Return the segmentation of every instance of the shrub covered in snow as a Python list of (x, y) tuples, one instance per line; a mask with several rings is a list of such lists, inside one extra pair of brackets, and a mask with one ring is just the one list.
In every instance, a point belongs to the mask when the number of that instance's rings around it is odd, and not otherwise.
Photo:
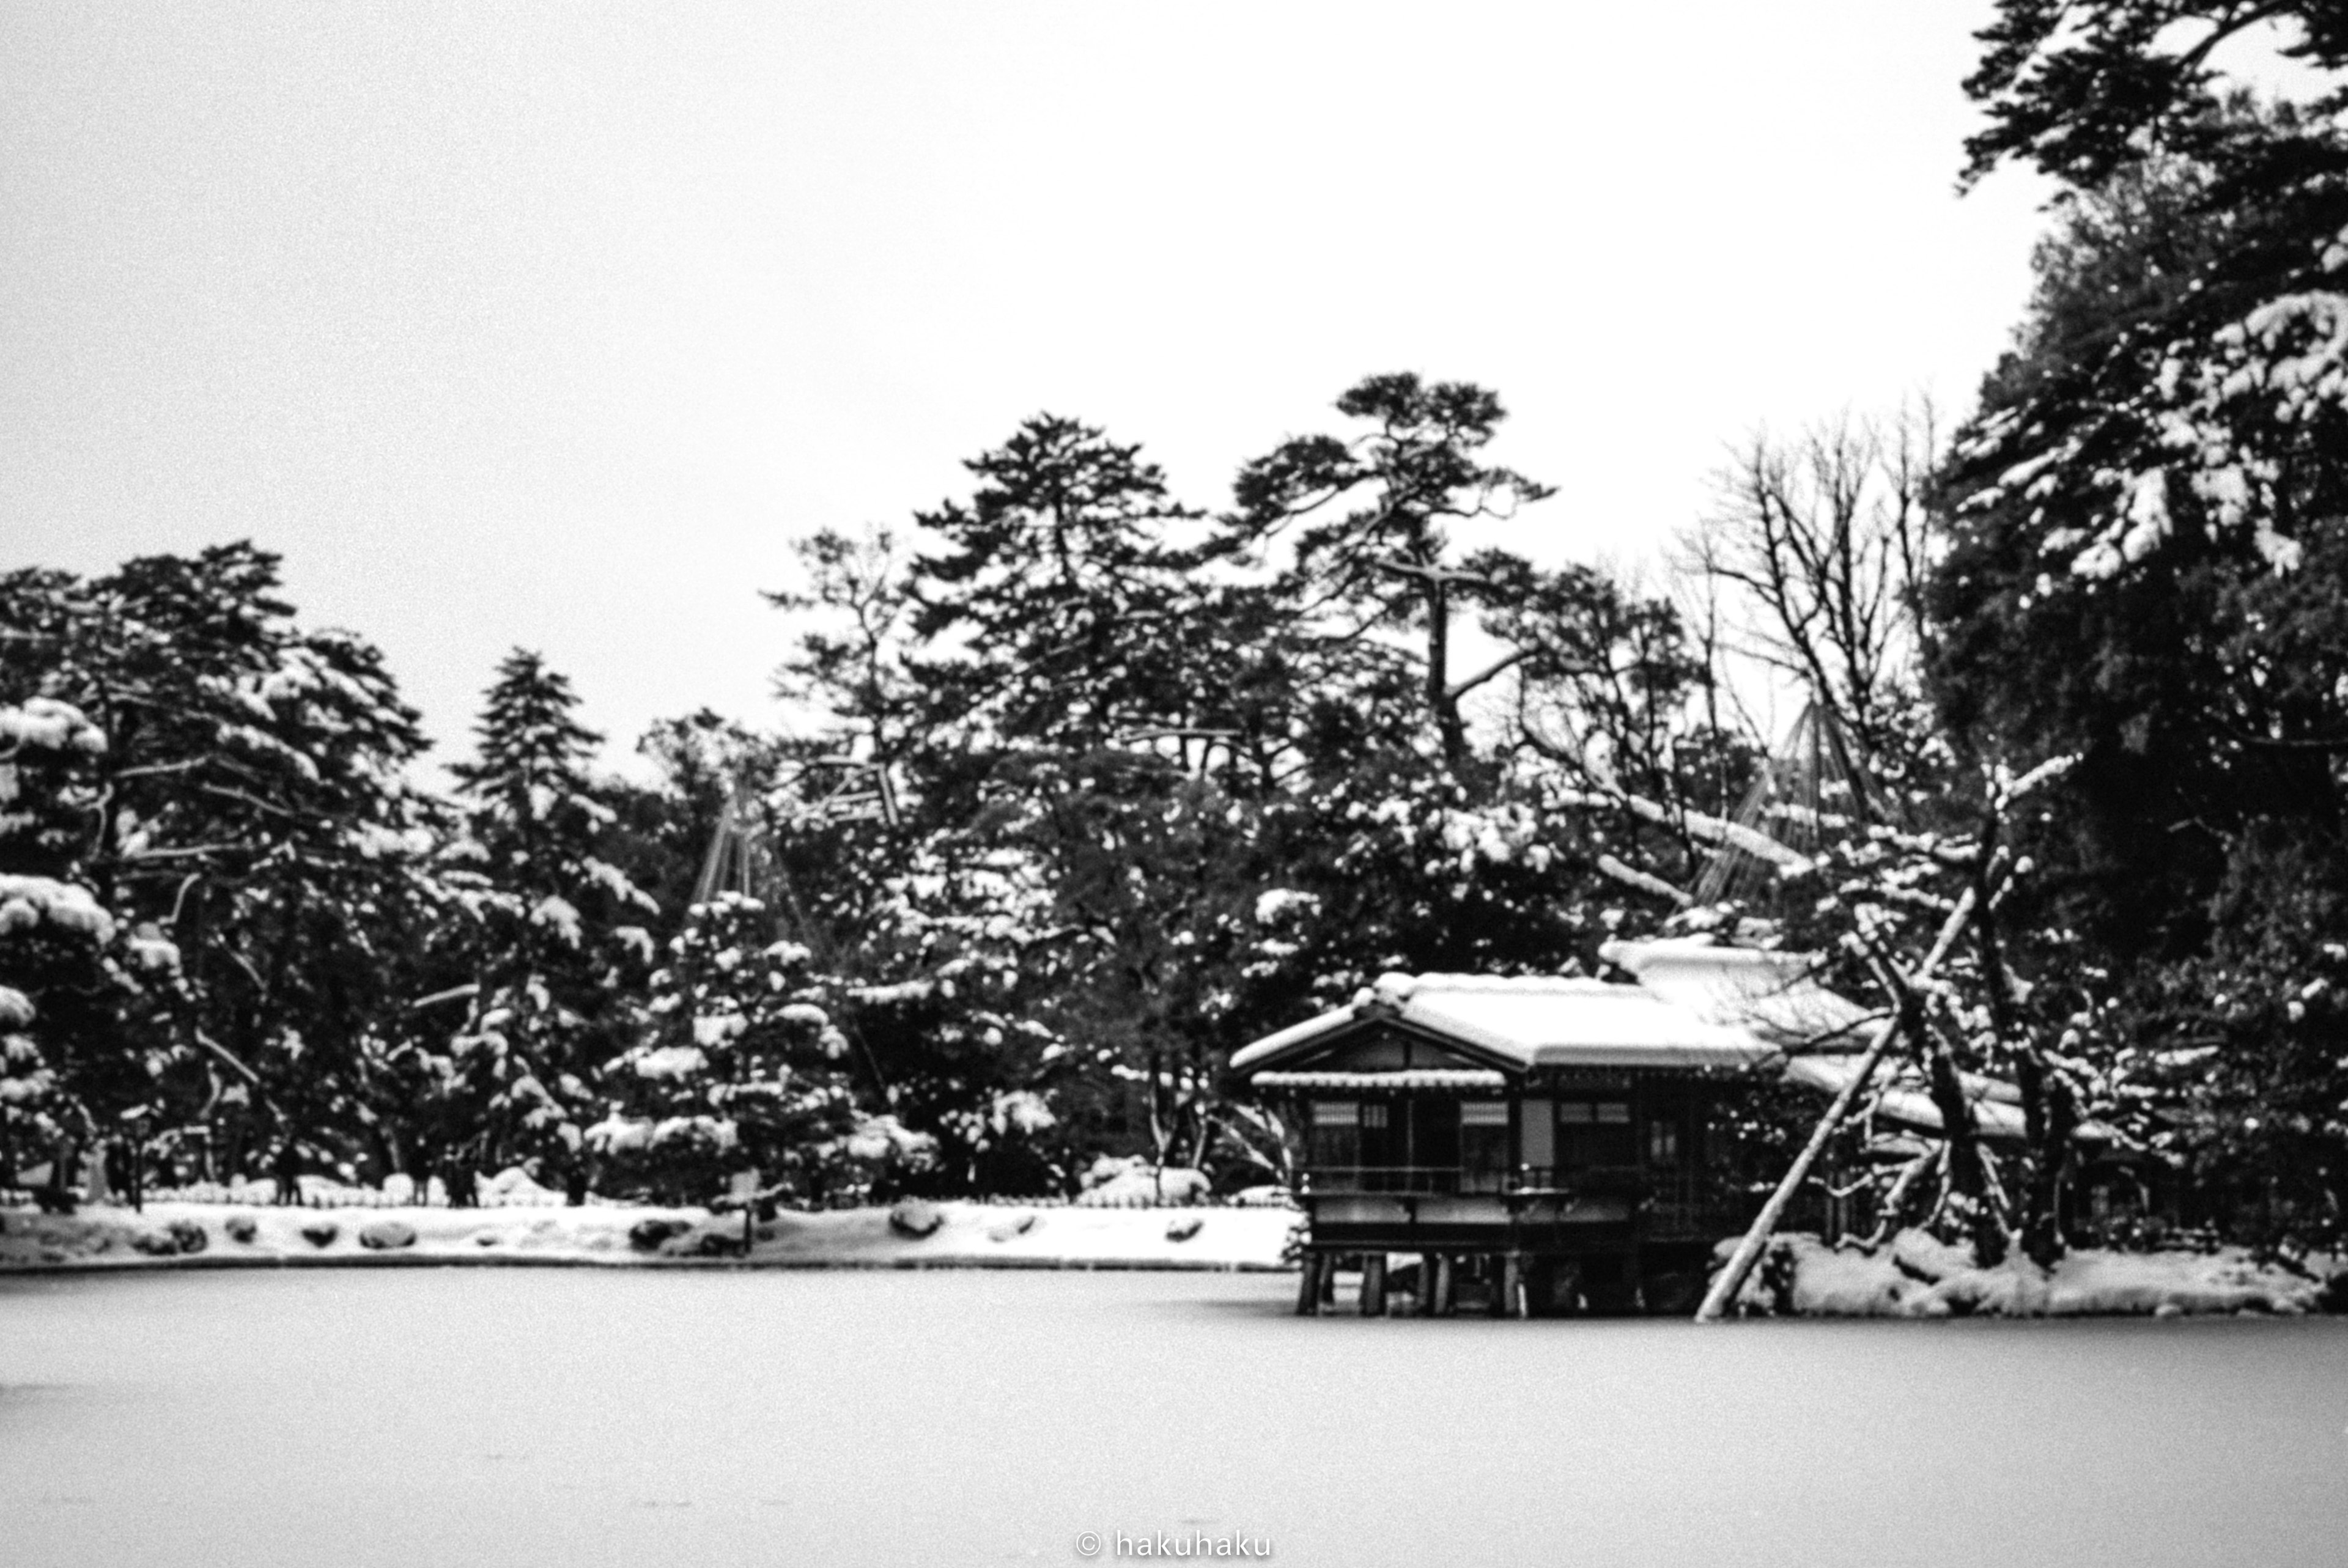
[(778, 939), (762, 902), (728, 892), (694, 909), (664, 968), (654, 975), (639, 1041), (610, 1061), (600, 1075), (607, 1097), (605, 1116), (587, 1132), (590, 1145), (604, 1162), (607, 1187), (654, 1194), (673, 1202), (706, 1202), (724, 1194), (740, 1175), (771, 1199), (813, 1204), (853, 1199), (870, 1191), (881, 1173), (920, 1165), (926, 1144), (889, 1116), (870, 1114), (858, 1103), (850, 1040), (831, 1021), (802, 946)]
[(1189, 1205), (1207, 1201), (1212, 1188), (1206, 1173), (1191, 1168), (1154, 1167), (1138, 1156), (1121, 1159), (1104, 1155), (1097, 1160), (1086, 1174), (1085, 1188), (1073, 1202), (1085, 1207), (1145, 1207)]

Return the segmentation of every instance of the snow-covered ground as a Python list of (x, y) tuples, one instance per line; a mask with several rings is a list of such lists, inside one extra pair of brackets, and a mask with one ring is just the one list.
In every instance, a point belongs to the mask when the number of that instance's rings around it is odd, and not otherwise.
[(511, 1263), (674, 1266), (720, 1261), (783, 1266), (958, 1266), (1177, 1268), (1220, 1270), (1278, 1268), (1296, 1214), (1271, 1207), (1111, 1208), (941, 1204), (781, 1215), (756, 1225), (745, 1252), (742, 1217), (703, 1210), (613, 1206), (480, 1208), (386, 1207), (314, 1208), (157, 1201), (143, 1210), (98, 1205), (64, 1217), (24, 1208), (0, 1209), (0, 1268), (269, 1266), (289, 1264)]
[[(756, 1225), (746, 1246), (741, 1216), (695, 1209), (588, 1206), (309, 1208), (169, 1202), (131, 1209), (96, 1205), (69, 1217), (0, 1208), (0, 1271), (307, 1265), (521, 1264), (623, 1266), (976, 1267), (1276, 1270), (1300, 1216), (1282, 1207), (1027, 1207), (946, 1202), (778, 1216)], [(2017, 1255), (1991, 1269), (1975, 1268), (1965, 1252), (1910, 1231), (1872, 1253), (1828, 1248), (1807, 1235), (1778, 1237), (1740, 1298), (1747, 1313), (1827, 1317), (2176, 1315), (2250, 1312), (2291, 1316), (2325, 1310), (2338, 1264), (2312, 1259), (2303, 1273), (2256, 1261), (2240, 1249), (2142, 1254), (2076, 1250), (2045, 1271)]]
[(2248, 1312), (2295, 1316), (2326, 1309), (2338, 1261), (2310, 1259), (2303, 1273), (2256, 1261), (2240, 1247), (2210, 1252), (2122, 1253), (2075, 1249), (2044, 1270), (2017, 1253), (1993, 1268), (1976, 1268), (1970, 1252), (1910, 1230), (1873, 1252), (1831, 1249), (1807, 1235), (1777, 1237), (1741, 1293), (1739, 1302), (1747, 1311), (1823, 1317), (2183, 1315)]

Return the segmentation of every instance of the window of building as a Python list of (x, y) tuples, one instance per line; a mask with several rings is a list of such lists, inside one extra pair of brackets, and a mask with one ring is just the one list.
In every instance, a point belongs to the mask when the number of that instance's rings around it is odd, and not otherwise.
[(1646, 1126), (1646, 1159), (1649, 1165), (1660, 1167), (1676, 1167), (1680, 1162), (1680, 1130), (1675, 1119), (1658, 1118), (1649, 1121)]
[(1384, 1101), (1363, 1102), (1360, 1111), (1359, 1163), (1366, 1167), (1387, 1167), (1407, 1164), (1407, 1105)]
[(1497, 1191), (1509, 1166), (1509, 1108), (1506, 1101), (1465, 1101), (1459, 1104), (1458, 1167), (1463, 1172), (1463, 1185), (1469, 1191)]
[(1354, 1101), (1316, 1101), (1312, 1103), (1307, 1164), (1323, 1168), (1349, 1168), (1360, 1163), (1362, 1105)]
[(1627, 1100), (1575, 1097), (1558, 1100), (1556, 1157), (1560, 1168), (1586, 1168), (1595, 1166), (1627, 1166), (1636, 1163), (1631, 1106)]

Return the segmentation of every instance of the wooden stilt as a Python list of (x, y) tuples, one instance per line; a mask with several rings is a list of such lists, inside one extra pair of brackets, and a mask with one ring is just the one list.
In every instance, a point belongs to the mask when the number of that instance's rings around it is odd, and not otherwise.
[(1360, 1315), (1365, 1317), (1379, 1317), (1385, 1314), (1386, 1304), (1386, 1255), (1381, 1251), (1368, 1255), (1365, 1259), (1359, 1306)]
[(1322, 1299), (1324, 1255), (1308, 1250), (1302, 1260), (1301, 1276), (1295, 1311), (1298, 1316), (1313, 1317), (1318, 1314)]
[(1525, 1285), (1525, 1275), (1522, 1255), (1511, 1252), (1502, 1259), (1499, 1296), (1502, 1316), (1521, 1318), (1529, 1315), (1529, 1304)]
[(1437, 1316), (1449, 1317), (1456, 1308), (1454, 1261), (1450, 1254), (1435, 1255), (1433, 1281), (1429, 1294), (1432, 1313)]
[(1421, 1254), (1418, 1269), (1418, 1281), (1416, 1306), (1416, 1315), (1421, 1317), (1435, 1316), (1438, 1262), (1437, 1254)]

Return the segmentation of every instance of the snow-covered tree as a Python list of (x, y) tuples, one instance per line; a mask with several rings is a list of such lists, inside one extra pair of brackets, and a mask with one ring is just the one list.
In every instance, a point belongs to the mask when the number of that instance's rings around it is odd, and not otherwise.
[[(2348, 1024), (2329, 994), (2343, 977), (2330, 944), (2348, 903), (2348, 861), (2337, 828), (2348, 793), (2348, 40), (2333, 7), (2176, 5), (2104, 0), (2077, 9), (2005, 5), (1973, 91), (1992, 105), (1993, 127), (1974, 143), (1976, 173), (2009, 158), (2065, 180), (2029, 315), (1943, 472), (1951, 547), (1932, 582), (1931, 610), (1942, 630), (1933, 687), (1952, 733), (1963, 746), (2016, 756), (2076, 753), (2049, 831), (2019, 845), (2044, 867), (2014, 918), (2078, 929), (2075, 970), (2098, 978), (2099, 1005), (2083, 1012), (2075, 1048), (2122, 1089), (2133, 1133), (2191, 1173), (2201, 1193), (2251, 1192), (2241, 1223), (2312, 1241), (2336, 1235), (2348, 1180), (2348, 1120), (2341, 1112)], [(2253, 21), (2273, 24), (2320, 86), (2317, 100), (2297, 106), (2253, 103), (2211, 74), (2209, 51)]]
[(1457, 770), (1468, 762), (1469, 744), (1463, 699), (1514, 660), (1462, 674), (1450, 651), (1456, 613), (1493, 602), (1501, 591), (1483, 564), (1456, 559), (1456, 531), (1463, 525), (1506, 518), (1550, 494), (1550, 488), (1482, 457), (1506, 415), (1496, 395), (1468, 383), (1434, 383), (1406, 373), (1369, 376), (1339, 397), (1337, 410), (1369, 427), (1351, 439), (1324, 435), (1292, 438), (1241, 468), (1234, 487), (1235, 510), (1225, 521), (1225, 546), (1277, 569), (1274, 589), (1290, 611), (1292, 638), (1316, 630), (1335, 646), (1353, 645), (1375, 630), (1415, 641), (1420, 723), (1432, 727), (1446, 764)]
[(302, 628), (277, 597), (276, 558), (234, 544), (188, 557), (148, 557), (93, 580), (29, 572), (7, 579), (13, 636), (0, 646), (0, 700), (68, 702), (108, 739), (36, 836), (46, 871), (86, 886), (121, 933), (118, 974), (135, 982), (138, 1001), (90, 1033), (82, 1060), (64, 1073), (95, 1134), (178, 1166), (238, 1169), (258, 1155), (283, 1167), (344, 1163), (365, 1148), (382, 1109), (373, 1095), (374, 1022), (389, 1009), (387, 951), (398, 906), (416, 893), (427, 807), (403, 775), (423, 743), (376, 650), (349, 634)]
[(599, 1080), (610, 1100), (606, 1115), (587, 1131), (588, 1143), (606, 1163), (603, 1185), (683, 1202), (708, 1202), (743, 1173), (764, 1196), (798, 1206), (816, 1206), (868, 1197), (877, 1179), (925, 1163), (929, 1146), (887, 1114), (870, 1115), (859, 1102), (850, 1041), (829, 1018), (803, 947), (774, 937), (772, 920), (762, 902), (729, 891), (694, 907), (664, 967), (653, 975), (640, 1039), (606, 1065)]
[(56, 700), (34, 696), (19, 705), (0, 704), (0, 1182), (12, 1182), (20, 1164), (55, 1157), (89, 1125), (75, 1093), (93, 1055), (102, 1053), (129, 989), (108, 963), (119, 927), (84, 885), (67, 879), (78, 872), (88, 764), (105, 751), (105, 738), (77, 709)]
[(1182, 682), (1182, 620), (1190, 597), (1186, 573), (1197, 559), (1178, 547), (1169, 529), (1196, 517), (1169, 499), (1160, 470), (1095, 427), (1041, 415), (1026, 422), (1004, 446), (968, 463), (979, 484), (969, 501), (948, 500), (915, 522), (946, 547), (916, 561), (911, 590), (919, 607), (912, 630), (933, 650), (920, 674), (929, 722), (953, 726), (957, 743), (1045, 744), (1078, 751), (1107, 744), (1128, 731), (1181, 722), (1199, 699)]
[(473, 1172), (526, 1161), (580, 1197), (584, 1192), (583, 1129), (595, 1116), (592, 1073), (623, 1043), (629, 1019), (623, 990), (649, 965), (651, 938), (640, 922), (657, 911), (651, 899), (604, 856), (602, 844), (614, 815), (587, 771), (598, 737), (578, 723), (570, 684), (534, 654), (518, 650), (502, 661), (477, 727), (478, 756), (456, 768), (464, 812), (462, 835), (442, 852), (444, 873), (469, 917), (458, 934), (474, 987), (464, 1022), (445, 1043), (440, 1139), (452, 1193), (463, 1202)]
[[(1455, 559), (1449, 528), (1540, 497), (1540, 487), (1479, 457), (1500, 415), (1488, 393), (1405, 376), (1365, 381), (1339, 405), (1372, 426), (1354, 442), (1295, 441), (1242, 471), (1236, 513), (1206, 530), (1136, 449), (1068, 420), (1039, 418), (973, 464), (977, 493), (916, 518), (935, 547), (892, 589), (888, 548), (832, 538), (809, 550), (812, 591), (777, 601), (837, 628), (805, 631), (788, 689), (831, 718), (829, 741), (839, 761), (886, 761), (891, 810), (837, 813), (814, 776), (770, 798), (795, 926), (834, 971), (901, 1113), (941, 1138), (941, 1180), (985, 1186), (1065, 1183), (1105, 1149), (1186, 1162), (1270, 1159), (1223, 1098), (1219, 1066), (1234, 1047), (1395, 967), (1547, 969), (1591, 955), (1605, 933), (1600, 859), (1667, 830), (1551, 802), (1560, 765), (1525, 738), (1535, 731), (1646, 781), (1699, 760), (1721, 772), (1683, 710), (1702, 669), (1688, 659), (1671, 615), (1587, 571), (1547, 572), (1496, 552)], [(1481, 608), (1505, 651), (1486, 668), (1426, 684), (1424, 660), (1446, 661), (1451, 619)]]

